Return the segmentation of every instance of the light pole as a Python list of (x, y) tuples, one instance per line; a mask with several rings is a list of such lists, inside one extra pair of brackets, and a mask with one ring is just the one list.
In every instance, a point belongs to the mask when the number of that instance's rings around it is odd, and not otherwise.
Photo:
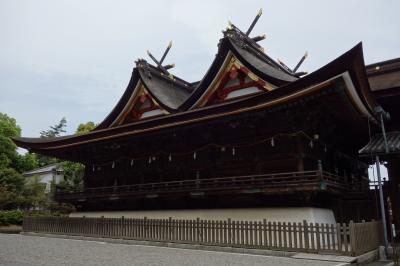
[(387, 259), (388, 255), (388, 245), (387, 228), (386, 221), (385, 208), (383, 195), (383, 191), (381, 179), (380, 166), (380, 162), (379, 157), (380, 156), (376, 155), (376, 163), (375, 161), (377, 172), (378, 182), (379, 188), (379, 192), (380, 206), (382, 219), (384, 235), (384, 242), (385, 256)]
[[(377, 172), (378, 182), (379, 188), (379, 192), (380, 206), (383, 226), (384, 240), (385, 257), (387, 258), (388, 256), (388, 245), (387, 226), (386, 221), (385, 208), (381, 178), (380, 167), (380, 160), (378, 155), (375, 156), (375, 161)], [(378, 114), (380, 118), (380, 120), (381, 128), (385, 146), (385, 154), (389, 153), (389, 149), (388, 147), (385, 129), (384, 124), (384, 117), (389, 120), (390, 118), (390, 114), (384, 111), (381, 106), (378, 106), (375, 110), (376, 114)]]

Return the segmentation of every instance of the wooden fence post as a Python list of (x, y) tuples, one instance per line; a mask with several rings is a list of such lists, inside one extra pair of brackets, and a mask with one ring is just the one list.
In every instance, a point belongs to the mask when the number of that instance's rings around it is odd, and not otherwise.
[(168, 234), (167, 241), (168, 239), (171, 240), (172, 238), (172, 217), (170, 217), (168, 218), (167, 227), (167, 236)]
[(237, 237), (236, 239), (237, 232), (236, 234), (237, 230), (236, 221), (231, 221), (230, 226), (230, 234), (231, 236), (229, 242), (230, 240), (230, 246), (235, 246), (237, 243)]
[(351, 255), (355, 256), (358, 252), (357, 247), (356, 236), (356, 230), (354, 222), (351, 220), (349, 224), (350, 242), (350, 249)]
[(105, 221), (104, 216), (101, 216), (100, 223), (100, 237), (104, 237), (105, 233)]
[(319, 223), (315, 223), (315, 227), (316, 239), (316, 248), (319, 252), (321, 248), (321, 245), (320, 240), (321, 240), (320, 236), (321, 232), (320, 229), (320, 225)]
[(310, 247), (309, 244), (309, 234), (308, 225), (306, 220), (303, 220), (303, 232), (304, 238), (303, 236), (304, 242), (304, 247), (306, 251), (308, 251)]
[(339, 254), (356, 256), (377, 248), (381, 243), (381, 222), (367, 222), (355, 223), (351, 220), (349, 224), (330, 224), (309, 223), (305, 220), (301, 223), (272, 222), (262, 221), (232, 221), (230, 218), (224, 221), (201, 220), (197, 218), (193, 220), (175, 220), (170, 217), (166, 219), (150, 219), (146, 217), (139, 219), (127, 219), (123, 216), (119, 218), (102, 218), (78, 217), (73, 218), (65, 217), (23, 217), (23, 230), (44, 233), (90, 236), (109, 238), (129, 238), (141, 240), (164, 241), (201, 244), (205, 243), (211, 245), (267, 248), (285, 250), (301, 250), (308, 252), (332, 251)]
[(126, 231), (125, 218), (126, 217), (122, 216), (120, 222), (120, 230), (119, 234), (121, 238), (125, 238), (126, 236)]
[(199, 243), (201, 242), (200, 233), (200, 219), (201, 218), (197, 217), (195, 222), (194, 231), (194, 242)]

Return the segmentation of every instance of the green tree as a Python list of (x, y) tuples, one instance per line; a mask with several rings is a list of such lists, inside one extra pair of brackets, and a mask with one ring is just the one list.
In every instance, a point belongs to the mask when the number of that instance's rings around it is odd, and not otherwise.
[(6, 115), (7, 114), (0, 113), (0, 170), (6, 168), (11, 167), (12, 163), (16, 161), (18, 154), (16, 150), (16, 146), (13, 142), (11, 138), (15, 137), (19, 137), (21, 133), (20, 127), (16, 124), (16, 120)]
[(65, 161), (61, 163), (64, 173), (64, 179), (62, 180), (58, 186), (59, 189), (64, 190), (78, 190), (83, 188), (83, 180), (85, 169), (84, 165), (83, 164), (67, 161)]
[(37, 168), (39, 164), (37, 156), (35, 153), (28, 152), (22, 155), (20, 154), (18, 154), (16, 159), (14, 163), (13, 164), (13, 168), (22, 173)]
[(16, 194), (8, 190), (4, 187), (0, 185), (0, 210), (5, 209), (7, 209), (14, 206)]
[[(67, 161), (62, 162), (62, 166), (64, 173), (64, 179), (57, 187), (62, 190), (74, 190), (83, 188), (83, 180), (85, 169), (83, 164)], [(97, 125), (93, 122), (90, 121), (86, 123), (81, 123), (77, 128), (75, 134), (82, 134), (87, 133), (94, 129)]]
[(23, 155), (18, 154), (16, 145), (13, 142), (11, 138), (20, 136), (21, 130), (17, 124), (15, 119), (10, 117), (4, 113), (0, 113), (0, 189), (0, 208), (15, 208), (20, 207), (22, 198), (21, 194), (24, 188), (24, 179), (21, 174), (22, 171), (31, 169), (36, 166), (34, 155), (31, 154)]
[(5, 168), (0, 171), (0, 186), (1, 186), (12, 192), (17, 192), (22, 191), (22, 190), (24, 186), (24, 177), (14, 169), (10, 168)]
[(75, 133), (77, 134), (81, 134), (90, 132), (91, 131), (98, 125), (91, 121), (90, 121), (86, 123), (83, 123), (79, 124), (79, 125)]
[(25, 209), (43, 209), (46, 207), (47, 203), (47, 199), (45, 191), (46, 185), (42, 183), (39, 176), (34, 176), (32, 177), (26, 181), (25, 186), (23, 191), (24, 201), (22, 204), (24, 205)]
[(66, 132), (66, 130), (67, 122), (65, 117), (63, 117), (56, 125), (52, 126), (47, 130), (42, 131), (40, 132), (40, 136), (43, 138), (52, 138), (61, 136), (61, 134)]
[[(47, 130), (45, 130), (40, 132), (40, 137), (43, 138), (51, 138), (60, 137), (62, 133), (66, 133), (66, 124), (67, 122), (65, 117), (63, 117), (56, 125), (52, 126)], [(44, 166), (52, 164), (59, 162), (60, 161), (56, 158), (38, 154), (37, 157), (39, 166)]]

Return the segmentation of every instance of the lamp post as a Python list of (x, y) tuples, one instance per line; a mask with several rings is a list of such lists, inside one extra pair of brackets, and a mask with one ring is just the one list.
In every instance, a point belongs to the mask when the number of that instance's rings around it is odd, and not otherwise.
[(385, 208), (383, 195), (383, 191), (381, 179), (380, 164), (379, 156), (377, 154), (375, 158), (376, 159), (376, 163), (375, 161), (377, 172), (378, 181), (379, 191), (380, 206), (381, 212), (383, 226), (384, 240), (385, 257), (387, 258), (388, 256), (388, 245), (387, 228), (386, 221)]
[[(379, 188), (379, 192), (380, 206), (383, 226), (384, 240), (385, 257), (387, 258), (388, 256), (388, 245), (387, 226), (386, 221), (385, 208), (381, 178), (380, 167), (380, 162), (379, 155), (375, 155), (375, 161), (377, 172), (378, 182)], [(384, 124), (384, 118), (389, 120), (390, 118), (390, 114), (384, 111), (381, 106), (378, 106), (375, 110), (376, 114), (378, 114), (380, 118), (380, 120), (381, 128), (385, 146), (385, 154), (389, 153), (389, 152), (386, 135)]]

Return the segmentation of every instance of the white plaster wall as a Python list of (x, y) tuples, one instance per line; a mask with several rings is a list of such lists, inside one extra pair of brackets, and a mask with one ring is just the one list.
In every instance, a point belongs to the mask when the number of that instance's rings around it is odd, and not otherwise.
[(334, 216), (333, 211), (329, 209), (305, 207), (289, 207), (287, 208), (265, 208), (221, 209), (208, 209), (186, 210), (159, 210), (137, 211), (118, 211), (96, 212), (81, 212), (71, 213), (69, 217), (80, 217), (84, 216), (89, 217), (113, 217), (140, 218), (144, 217), (158, 219), (164, 219), (170, 217), (174, 219), (195, 219), (197, 218), (211, 220), (225, 220), (229, 218), (233, 220), (244, 220), (259, 221), (266, 219), (269, 221), (294, 222), (303, 222), (303, 220), (310, 222), (327, 223), (331, 224), (336, 223)]
[(55, 174), (55, 184), (59, 184), (64, 178), (63, 174)]
[(30, 176), (26, 179), (33, 182), (33, 179), (38, 176), (40, 184), (41, 183), (46, 184), (45, 192), (47, 193), (50, 192), (51, 186), (51, 182), (53, 179), (53, 174), (50, 172), (46, 173), (43, 173), (31, 176)]
[(28, 180), (33, 180), (34, 177), (37, 176), (39, 177), (39, 181), (44, 184), (46, 184), (45, 192), (47, 193), (50, 192), (51, 188), (51, 182), (53, 181), (53, 177), (54, 179), (55, 184), (59, 184), (62, 179), (63, 181), (63, 174), (54, 174), (51, 172), (44, 172), (46, 173), (42, 173), (38, 174), (28, 177)]
[(53, 175), (50, 171), (49, 173), (43, 173), (38, 175), (40, 178), (40, 182), (43, 183), (49, 184), (53, 179)]

